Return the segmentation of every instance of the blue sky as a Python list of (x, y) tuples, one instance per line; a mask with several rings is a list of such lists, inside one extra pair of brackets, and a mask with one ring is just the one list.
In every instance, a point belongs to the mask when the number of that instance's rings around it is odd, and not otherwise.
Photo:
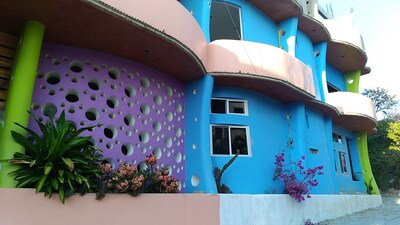
[(400, 11), (400, 0), (386, 0), (382, 1), (372, 0), (319, 0), (319, 3), (323, 5), (327, 2), (331, 2), (334, 15), (335, 18), (348, 14), (351, 8), (354, 7), (354, 21), (353, 26), (360, 31), (363, 37), (366, 51), (368, 56), (367, 66), (371, 67), (372, 70), (370, 74), (362, 76), (360, 86), (360, 91), (365, 88), (382, 87), (388, 89), (390, 94), (395, 94), (400, 101)]

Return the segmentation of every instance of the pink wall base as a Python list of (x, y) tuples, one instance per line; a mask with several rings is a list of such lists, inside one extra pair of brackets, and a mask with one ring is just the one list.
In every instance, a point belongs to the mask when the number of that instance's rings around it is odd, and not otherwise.
[(101, 201), (96, 200), (94, 194), (88, 194), (84, 196), (75, 195), (67, 199), (65, 205), (61, 203), (56, 195), (49, 199), (44, 197), (43, 193), (35, 194), (34, 189), (16, 189), (0, 188), (0, 224), (15, 225), (37, 224), (44, 225), (108, 225), (112, 224), (125, 225), (139, 224), (160, 225), (205, 225), (215, 225), (219, 224), (219, 207), (220, 201), (218, 195), (190, 194), (144, 194), (138, 197), (133, 197), (127, 194), (109, 194)]

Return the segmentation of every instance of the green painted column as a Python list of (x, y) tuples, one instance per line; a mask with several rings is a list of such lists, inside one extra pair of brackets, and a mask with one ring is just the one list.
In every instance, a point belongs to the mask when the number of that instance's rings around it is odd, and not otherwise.
[(14, 182), (12, 177), (7, 174), (15, 169), (16, 166), (8, 163), (6, 160), (10, 159), (15, 152), (22, 152), (25, 150), (14, 141), (11, 135), (12, 130), (22, 132), (24, 131), (13, 123), (15, 122), (25, 126), (28, 126), (29, 115), (27, 112), (30, 108), (39, 59), (45, 27), (40, 23), (33, 21), (27, 21), (21, 31), (13, 66), (6, 103), (4, 122), (4, 126), (0, 131), (0, 158), (1, 162), (0, 175), (0, 187), (15, 187)]
[(355, 93), (358, 93), (359, 91), (359, 83), (361, 75), (361, 70), (357, 70), (345, 74), (345, 79), (346, 83), (347, 91)]
[(365, 182), (372, 187), (371, 195), (372, 194), (380, 195), (380, 192), (374, 177), (372, 171), (369, 158), (367, 142), (367, 133), (368, 132), (364, 131), (362, 132), (358, 132), (357, 135), (357, 140), (359, 153), (362, 167), (363, 171), (363, 177)]

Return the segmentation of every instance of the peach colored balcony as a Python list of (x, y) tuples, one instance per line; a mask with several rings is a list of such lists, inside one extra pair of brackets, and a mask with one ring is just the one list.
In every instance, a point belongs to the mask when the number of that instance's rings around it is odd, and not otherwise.
[(135, 61), (162, 71), (181, 80), (192, 80), (204, 75), (205, 71), (202, 61), (204, 57), (207, 44), (201, 29), (193, 16), (176, 0), (143, 0), (106, 0), (100, 1), (90, 0), (82, 1), (60, 0), (54, 1), (38, 0), (33, 3), (22, 1), (0, 1), (0, 17), (0, 26), (3, 32), (17, 36), (26, 20), (34, 20), (42, 23), (46, 27), (45, 36), (45, 41), (85, 48), (108, 53)]
[(364, 50), (364, 45), (362, 37), (359, 32), (350, 25), (348, 21), (340, 20), (323, 20), (322, 23), (326, 26), (329, 31), (331, 35), (331, 39), (328, 43), (327, 58), (328, 63), (332, 64), (336, 68), (343, 72), (350, 72), (356, 70), (364, 70), (367, 60), (367, 56)]
[(235, 86), (255, 90), (285, 102), (310, 100), (314, 98), (315, 94), (312, 72), (310, 68), (297, 59), (281, 49), (276, 47), (264, 44), (252, 42), (232, 40), (218, 40), (209, 44), (207, 51), (207, 56), (206, 69), (208, 73), (214, 76), (216, 85), (224, 85)]
[(377, 123), (376, 116), (373, 103), (371, 99), (360, 94), (348, 92), (334, 92), (326, 95), (326, 101), (327, 103), (336, 107), (340, 113), (340, 115), (333, 118), (333, 122), (352, 131), (366, 131), (369, 133), (373, 133)]

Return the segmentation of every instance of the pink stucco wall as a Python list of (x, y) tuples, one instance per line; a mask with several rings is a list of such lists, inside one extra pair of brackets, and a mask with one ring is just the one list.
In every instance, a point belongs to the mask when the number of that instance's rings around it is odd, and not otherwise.
[(144, 194), (138, 197), (133, 197), (127, 194), (109, 194), (101, 201), (96, 200), (94, 194), (89, 194), (83, 197), (76, 195), (66, 200), (65, 205), (61, 204), (57, 196), (54, 196), (50, 199), (44, 197), (42, 193), (35, 194), (34, 189), (12, 189), (2, 188), (0, 191), (0, 224), (9, 225), (100, 225), (108, 225), (112, 224), (121, 225), (144, 224), (165, 225), (169, 224), (178, 225), (215, 225), (219, 224), (219, 196), (215, 195), (193, 194)]

